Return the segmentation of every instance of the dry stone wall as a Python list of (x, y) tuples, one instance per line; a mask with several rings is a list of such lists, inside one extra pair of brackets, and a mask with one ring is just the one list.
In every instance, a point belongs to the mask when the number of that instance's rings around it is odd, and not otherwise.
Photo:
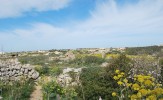
[(32, 66), (28, 64), (24, 65), (20, 64), (17, 59), (8, 59), (10, 60), (6, 60), (4, 61), (0, 60), (0, 80), (3, 81), (9, 81), (7, 80), (11, 81), (9, 80), (13, 81), (16, 80), (20, 80), (21, 78), (22, 77), (34, 79), (34, 80), (38, 78), (39, 77), (39, 73), (38, 72), (34, 70)]
[[(57, 77), (57, 81), (60, 85), (64, 87), (69, 86), (76, 86), (79, 82), (79, 78), (80, 74), (79, 76), (80, 72), (81, 74), (82, 68), (65, 68), (64, 70), (63, 68), (63, 73), (61, 74)], [(69, 72), (73, 72), (75, 75), (75, 80), (72, 81), (72, 79), (70, 75), (69, 76)]]

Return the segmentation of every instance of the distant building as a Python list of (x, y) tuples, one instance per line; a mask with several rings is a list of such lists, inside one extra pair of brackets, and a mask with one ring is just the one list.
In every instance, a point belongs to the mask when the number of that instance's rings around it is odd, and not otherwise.
[(41, 50), (36, 51), (39, 53), (45, 53), (47, 51)]
[(4, 52), (0, 52), (0, 54), (4, 54)]
[(163, 44), (158, 45), (161, 46), (163, 46)]

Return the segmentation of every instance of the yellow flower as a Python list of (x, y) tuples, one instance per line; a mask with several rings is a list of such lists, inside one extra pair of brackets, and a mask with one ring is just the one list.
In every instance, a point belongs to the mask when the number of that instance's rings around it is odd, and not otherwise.
[(136, 100), (138, 98), (137, 95), (133, 94), (132, 96), (131, 94), (131, 100)]
[(159, 87), (163, 85), (161, 84), (155, 84)]
[(126, 79), (126, 78), (122, 81), (126, 83), (129, 81)]
[(114, 72), (118, 74), (120, 71), (121, 70), (117, 70)]
[(142, 78), (138, 78), (138, 82), (143, 83), (144, 81), (144, 79)]
[(131, 83), (127, 83), (126, 86), (129, 87), (133, 84)]
[(113, 80), (117, 80), (120, 79), (116, 76), (112, 77), (115, 79)]
[(155, 78), (152, 77), (152, 81), (155, 81)]
[(138, 99), (139, 98), (143, 97), (142, 96), (142, 95), (139, 91), (137, 94)]
[(118, 78), (121, 78), (122, 76), (123, 75), (118, 75)]
[(139, 90), (140, 88), (140, 86), (136, 83), (132, 85), (132, 88), (135, 90)]
[(112, 95), (113, 97), (117, 95), (116, 92), (112, 92)]
[(149, 88), (147, 91), (147, 94), (150, 94), (151, 92), (151, 90)]
[(156, 98), (157, 100), (156, 95), (151, 95), (146, 98), (149, 100), (156, 100)]
[(143, 85), (141, 85), (141, 88), (145, 88), (145, 86)]
[(143, 78), (143, 76), (141, 75), (137, 75), (138, 78)]
[(145, 79), (150, 79), (151, 77), (149, 74), (148, 76), (144, 76)]
[(124, 75), (126, 74), (123, 72), (121, 72), (122, 77)]
[(142, 89), (138, 91), (143, 95), (141, 96), (146, 96), (148, 93), (149, 92), (145, 89)]
[(155, 88), (154, 90), (155, 92), (158, 96), (162, 94), (163, 90), (162, 88)]
[(151, 86), (152, 85), (152, 81), (148, 80), (147, 80), (143, 83), (147, 86)]
[(138, 77), (136, 76), (138, 75), (134, 75), (134, 78)]
[(122, 85), (124, 83), (120, 81), (116, 82), (119, 84), (117, 85)]

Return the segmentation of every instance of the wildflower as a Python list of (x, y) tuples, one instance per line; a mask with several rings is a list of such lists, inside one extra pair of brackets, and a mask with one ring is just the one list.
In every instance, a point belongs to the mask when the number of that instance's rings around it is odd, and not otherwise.
[(149, 96), (148, 96), (146, 100), (157, 100), (156, 95), (151, 95)]
[(147, 86), (151, 86), (152, 85), (152, 81), (148, 80), (147, 80), (143, 83)]
[(142, 96), (142, 95), (139, 91), (137, 94), (138, 99), (139, 98), (143, 97)]
[(122, 76), (123, 75), (118, 75), (118, 78), (121, 78)]
[(138, 98), (137, 95), (133, 94), (132, 96), (131, 94), (131, 100), (136, 100)]
[(138, 78), (143, 78), (143, 76), (141, 75), (137, 75)]
[(145, 86), (143, 85), (141, 85), (141, 88), (145, 88)]
[(152, 77), (152, 81), (155, 81), (155, 78)]
[(158, 84), (160, 83), (156, 84), (158, 87), (162, 86), (162, 84)]
[(118, 74), (120, 71), (121, 70), (117, 70), (114, 72)]
[(151, 77), (149, 74), (148, 76), (144, 76), (145, 79), (150, 79)]
[(122, 77), (125, 73), (123, 72), (121, 72)]
[(139, 90), (140, 88), (140, 86), (136, 83), (132, 85), (132, 88), (135, 90)]
[(138, 82), (143, 83), (144, 81), (144, 79), (142, 78), (138, 78)]
[(113, 97), (117, 95), (116, 92), (112, 92), (112, 95)]
[(146, 96), (148, 93), (149, 92), (145, 89), (142, 89), (138, 91), (143, 95), (141, 96)]
[(149, 88), (147, 91), (147, 94), (150, 94), (151, 92), (151, 90)]
[(162, 88), (155, 88), (154, 90), (155, 92), (158, 96), (162, 94), (163, 90)]
[(129, 81), (126, 79), (126, 78), (122, 81), (126, 83)]
[(136, 76), (138, 75), (134, 75), (134, 78), (138, 77)]
[(112, 77), (115, 79), (113, 80), (117, 80), (120, 79), (116, 76)]
[(122, 85), (124, 83), (120, 81), (116, 82), (119, 84), (117, 85)]
[(133, 84), (131, 83), (127, 83), (126, 86), (129, 87)]

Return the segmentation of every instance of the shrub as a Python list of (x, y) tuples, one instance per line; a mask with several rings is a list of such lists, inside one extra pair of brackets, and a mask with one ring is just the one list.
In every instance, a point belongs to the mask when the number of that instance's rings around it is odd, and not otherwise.
[(46, 61), (47, 63), (48, 58), (49, 57), (44, 55), (41, 55), (37, 56), (25, 56), (17, 58), (19, 59), (19, 60), (22, 64), (26, 64), (39, 65), (45, 65)]
[(41, 66), (37, 65), (35, 68), (35, 70), (39, 72), (40, 75), (48, 75), (49, 73), (49, 66), (45, 65)]
[(121, 54), (119, 56), (111, 60), (110, 59), (110, 64), (106, 67), (106, 71), (108, 71), (109, 72), (111, 68), (112, 70), (112, 71), (116, 69), (119, 69), (125, 72), (126, 73), (128, 73), (132, 66), (132, 61), (127, 57), (125, 56), (127, 55)]
[(72, 61), (68, 62), (71, 64), (83, 65), (87, 66), (94, 65), (99, 65), (103, 63), (104, 61), (105, 63), (105, 59), (101, 58), (102, 57), (92, 56), (85, 56), (81, 57), (78, 57)]
[[(161, 68), (161, 81), (163, 82), (163, 58), (161, 58), (159, 62), (159, 64)], [(162, 83), (162, 84), (163, 84), (163, 83)]]
[(158, 83), (156, 79), (150, 75), (136, 75), (134, 76), (134, 80), (130, 81), (128, 80), (130, 79), (125, 76), (125, 73), (121, 72), (119, 71), (121, 70), (116, 70), (115, 72), (115, 76), (113, 77), (116, 81), (119, 86), (120, 91), (116, 92), (118, 93), (114, 92), (113, 91), (112, 96), (115, 96), (119, 98), (119, 100), (129, 100), (127, 99), (136, 100), (158, 100), (163, 99), (163, 88), (161, 87), (162, 85)]
[(28, 100), (30, 98), (30, 94), (33, 92), (34, 88), (34, 81), (32, 80), (23, 80), (19, 81), (14, 81), (7, 83), (5, 83), (1, 84), (1, 93), (4, 100)]
[(44, 83), (42, 87), (43, 93), (43, 98), (46, 100), (60, 100), (58, 99), (65, 100), (77, 100), (77, 94), (74, 89), (70, 87), (66, 87), (64, 88), (62, 87), (57, 83), (56, 82), (54, 79), (53, 81), (51, 81)]
[(49, 70), (50, 75), (55, 76), (57, 76), (62, 73), (62, 68), (55, 66), (54, 67), (50, 67)]
[(114, 89), (115, 91), (117, 86), (115, 83), (117, 83), (113, 81), (113, 77), (112, 79), (111, 73), (107, 73), (104, 68), (98, 67), (91, 67), (83, 69), (81, 74), (80, 77), (81, 86), (80, 84), (77, 88), (76, 86), (76, 90), (78, 94), (78, 99), (81, 100), (79, 99), (83, 100), (84, 97), (85, 99), (86, 100), (95, 100), (99, 99), (100, 95), (102, 98), (102, 99), (111, 100), (115, 100), (113, 99), (112, 98), (111, 93)]

